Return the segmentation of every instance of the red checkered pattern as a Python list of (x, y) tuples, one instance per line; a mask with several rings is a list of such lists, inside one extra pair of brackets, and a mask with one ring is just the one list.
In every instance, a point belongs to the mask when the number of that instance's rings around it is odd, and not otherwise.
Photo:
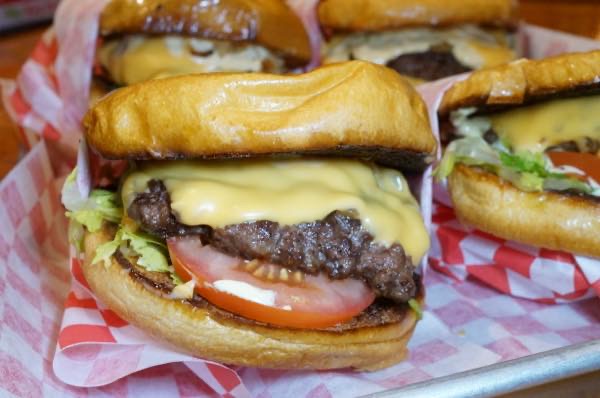
[(370, 373), (359, 373), (348, 371), (306, 373), (245, 368), (237, 370), (252, 395), (258, 397), (296, 396), (314, 397), (355, 396), (378, 392), (499, 362), (517, 358), (551, 349), (600, 338), (600, 307), (596, 300), (560, 305), (549, 305), (503, 295), (471, 278), (460, 282), (436, 272), (427, 272), (425, 279), (427, 294), (427, 307), (424, 319), (418, 324), (415, 334), (409, 344), (410, 355), (408, 360), (388, 369)]
[[(500, 290), (510, 288), (512, 293), (526, 291), (531, 278), (539, 281), (543, 293), (536, 292), (539, 301), (566, 300), (582, 294), (586, 287), (599, 288), (595, 262), (554, 252), (533, 252), (476, 232), (461, 231), (448, 208), (437, 207), (434, 249), (444, 244), (451, 249), (431, 261), (435, 267), (453, 278), (426, 271), (427, 311), (409, 345), (411, 352), (408, 360), (394, 367), (373, 373), (338, 372), (296, 372), (241, 368), (235, 370), (181, 354), (152, 340), (97, 302), (87, 289), (76, 258), (70, 261), (66, 238), (66, 224), (58, 198), (60, 184), (52, 174), (45, 144), (35, 144), (40, 136), (50, 141), (75, 139), (79, 130), (79, 121), (85, 109), (99, 12), (104, 1), (88, 0), (64, 0), (57, 14), (55, 28), (45, 34), (16, 82), (0, 81), (5, 107), (20, 127), (31, 152), (0, 185), (0, 377), (0, 395), (31, 396), (226, 396), (303, 396), (310, 397), (353, 396), (372, 393), (580, 342), (600, 338), (600, 313), (597, 299), (556, 306), (501, 294), (475, 281), (502, 271), (511, 276), (492, 278)], [(537, 56), (565, 50), (589, 49), (590, 42), (531, 27), (524, 27), (532, 53)], [(573, 282), (571, 291), (561, 285), (555, 275), (544, 274), (545, 262), (557, 263)], [(463, 251), (464, 242), (482, 238), (478, 252)], [(471, 260), (479, 262), (476, 267), (459, 266)], [(497, 268), (490, 259), (506, 265)]]
[(157, 342), (123, 320), (96, 300), (89, 290), (81, 269), (81, 261), (73, 254), (70, 263), (73, 282), (66, 299), (62, 325), (58, 336), (57, 349), (54, 360), (54, 369), (58, 378), (71, 385), (84, 386), (96, 386), (109, 384), (144, 369), (168, 363), (182, 362), (219, 395), (228, 394), (233, 397), (246, 397), (248, 393), (237, 374), (232, 370), (220, 364), (205, 361), (176, 352), (171, 348)]
[[(470, 277), (477, 279), (505, 293), (546, 303), (561, 303), (584, 299), (600, 295), (600, 260), (531, 247), (499, 239), (483, 232), (466, 228), (458, 222), (452, 209), (442, 203), (449, 204), (448, 193), (442, 185), (435, 185), (434, 196), (438, 202), (434, 207), (432, 238), (432, 248), (429, 261), (432, 268), (458, 280), (464, 280)], [(540, 58), (560, 54), (565, 52), (586, 51), (600, 49), (599, 42), (528, 25), (522, 25), (521, 30), (522, 41), (526, 42), (529, 58)], [(427, 103), (433, 130), (438, 132), (437, 110), (444, 92), (453, 84), (464, 77), (458, 76), (419, 86), (419, 92)]]
[(513, 242), (503, 240), (480, 231), (470, 229), (460, 224), (456, 218), (452, 209), (438, 202), (434, 207), (432, 238), (432, 252), (430, 256), (430, 264), (434, 269), (458, 280), (464, 280), (469, 277), (473, 277), (507, 294), (547, 303), (561, 303), (588, 298), (600, 295), (600, 260), (523, 245)]
[[(35, 145), (30, 152), (0, 184), (0, 298), (0, 396), (11, 394), (21, 397), (58, 396), (92, 396), (105, 394), (124, 396), (168, 396), (172, 397), (217, 396), (248, 397), (247, 393), (235, 372), (219, 364), (209, 363), (182, 355), (167, 347), (158, 346), (140, 332), (129, 326), (111, 311), (97, 304), (85, 288), (77, 283), (82, 272), (73, 271), (74, 281), (69, 292), (71, 279), (68, 266), (69, 250), (66, 240), (67, 226), (59, 196), (62, 180), (54, 178), (45, 144), (41, 142)], [(61, 378), (64, 374), (68, 377), (81, 379), (70, 384), (86, 387), (70, 387)], [(75, 318), (87, 320), (76, 325), (68, 325), (68, 320)], [(73, 269), (77, 268), (79, 261), (73, 260)], [(63, 328), (59, 323), (63, 315)]]
[(7, 80), (0, 80), (0, 87), (5, 108), (19, 129), (23, 145), (29, 150), (41, 138), (54, 143), (50, 148), (59, 155), (52, 161), (63, 162), (67, 161), (71, 167), (81, 133), (80, 122), (87, 108), (92, 67), (98, 28), (98, 16), (107, 0), (63, 0), (56, 12), (54, 27), (47, 30), (37, 44), (29, 58), (23, 66), (15, 82)]

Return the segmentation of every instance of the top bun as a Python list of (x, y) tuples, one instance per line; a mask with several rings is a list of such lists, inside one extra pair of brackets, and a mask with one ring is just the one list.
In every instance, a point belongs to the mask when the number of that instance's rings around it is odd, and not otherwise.
[(84, 120), (89, 145), (106, 158), (124, 159), (222, 158), (303, 154), (349, 156), (367, 158), (388, 166), (420, 170), (433, 160), (436, 149), (436, 142), (431, 130), (425, 104), (408, 82), (391, 69), (361, 61), (355, 61), (327, 66), (306, 74), (285, 76), (256, 73), (235, 73), (201, 74), (149, 81), (117, 90), (97, 103), (87, 114)]
[(516, 24), (517, 1), (512, 0), (378, 0), (322, 0), (318, 9), (318, 14), (320, 22), (323, 27), (337, 31), (378, 31), (419, 26), (443, 26), (472, 23), (484, 26), (505, 27), (513, 28)]
[(440, 116), (446, 116), (451, 112), (460, 108), (475, 107), (482, 111), (489, 111), (536, 102), (557, 97), (580, 95), (596, 92), (600, 89), (600, 51), (568, 54), (541, 60), (519, 60), (506, 65), (477, 71), (473, 73), (465, 80), (457, 83), (445, 93), (439, 111)]
[(174, 33), (211, 39), (254, 42), (280, 53), (290, 59), (305, 63), (311, 59), (311, 49), (307, 34), (299, 17), (281, 0), (223, 0), (217, 1), (183, 0), (111, 0), (102, 13), (100, 21), (100, 30), (102, 35), (141, 33), (156, 34), (165, 34)]

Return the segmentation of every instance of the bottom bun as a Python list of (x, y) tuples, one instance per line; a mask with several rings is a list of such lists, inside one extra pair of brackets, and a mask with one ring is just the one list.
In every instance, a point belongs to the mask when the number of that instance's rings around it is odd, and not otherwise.
[(571, 252), (600, 258), (600, 200), (591, 198), (554, 192), (524, 192), (493, 174), (475, 167), (457, 165), (448, 178), (450, 194), (457, 217), (463, 223), (505, 239), (545, 248)]
[(85, 253), (83, 272), (91, 288), (99, 299), (124, 319), (157, 338), (169, 342), (184, 352), (206, 359), (233, 365), (286, 369), (331, 369), (351, 367), (360, 370), (375, 370), (390, 366), (403, 360), (407, 353), (406, 345), (413, 332), (417, 320), (414, 311), (408, 309), (401, 321), (382, 326), (358, 328), (341, 332), (321, 330), (299, 330), (271, 327), (246, 320), (242, 322), (234, 317), (219, 316), (217, 311), (195, 306), (186, 301), (170, 299), (162, 296), (131, 276), (129, 270), (123, 267), (114, 259), (108, 265), (90, 264), (97, 247), (111, 238), (108, 230), (97, 233), (87, 233), (84, 241)]

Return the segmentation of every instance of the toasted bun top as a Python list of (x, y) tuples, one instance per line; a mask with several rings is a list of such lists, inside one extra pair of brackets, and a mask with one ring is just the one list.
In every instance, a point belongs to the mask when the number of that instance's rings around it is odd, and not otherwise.
[(320, 22), (323, 27), (337, 31), (377, 31), (418, 26), (443, 26), (469, 23), (487, 26), (504, 27), (513, 27), (516, 23), (517, 1), (512, 0), (378, 0), (322, 0), (319, 6), (318, 13)]
[(102, 35), (141, 33), (159, 34), (176, 33), (211, 39), (254, 42), (281, 53), (290, 58), (305, 62), (311, 59), (311, 51), (308, 36), (299, 17), (281, 0), (229, 0), (211, 1), (189, 0), (111, 0), (101, 15), (100, 28)]
[(491, 111), (497, 108), (504, 108), (526, 104), (556, 97), (593, 93), (600, 89), (600, 51), (568, 54), (541, 60), (519, 60), (506, 65), (477, 71), (465, 80), (457, 83), (445, 93), (439, 111), (440, 116), (446, 116), (451, 112), (460, 108), (469, 107), (476, 107), (484, 111)]
[(386, 165), (418, 169), (431, 162), (436, 151), (436, 141), (431, 131), (425, 104), (410, 84), (391, 69), (365, 62), (354, 61), (327, 66), (306, 74), (285, 76), (255, 73), (201, 74), (149, 81), (117, 90), (97, 103), (87, 114), (84, 120), (89, 145), (106, 158), (123, 159), (227, 158), (293, 154), (320, 154), (369, 158)]

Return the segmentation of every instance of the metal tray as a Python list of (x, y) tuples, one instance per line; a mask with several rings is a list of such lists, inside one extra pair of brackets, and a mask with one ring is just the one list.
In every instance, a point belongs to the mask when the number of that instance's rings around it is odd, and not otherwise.
[(501, 394), (505, 394), (577, 376), (600, 370), (600, 339), (588, 342), (569, 346), (533, 355), (443, 377), (367, 396), (374, 398), (406, 397), (415, 398), (472, 398), (496, 396)]

